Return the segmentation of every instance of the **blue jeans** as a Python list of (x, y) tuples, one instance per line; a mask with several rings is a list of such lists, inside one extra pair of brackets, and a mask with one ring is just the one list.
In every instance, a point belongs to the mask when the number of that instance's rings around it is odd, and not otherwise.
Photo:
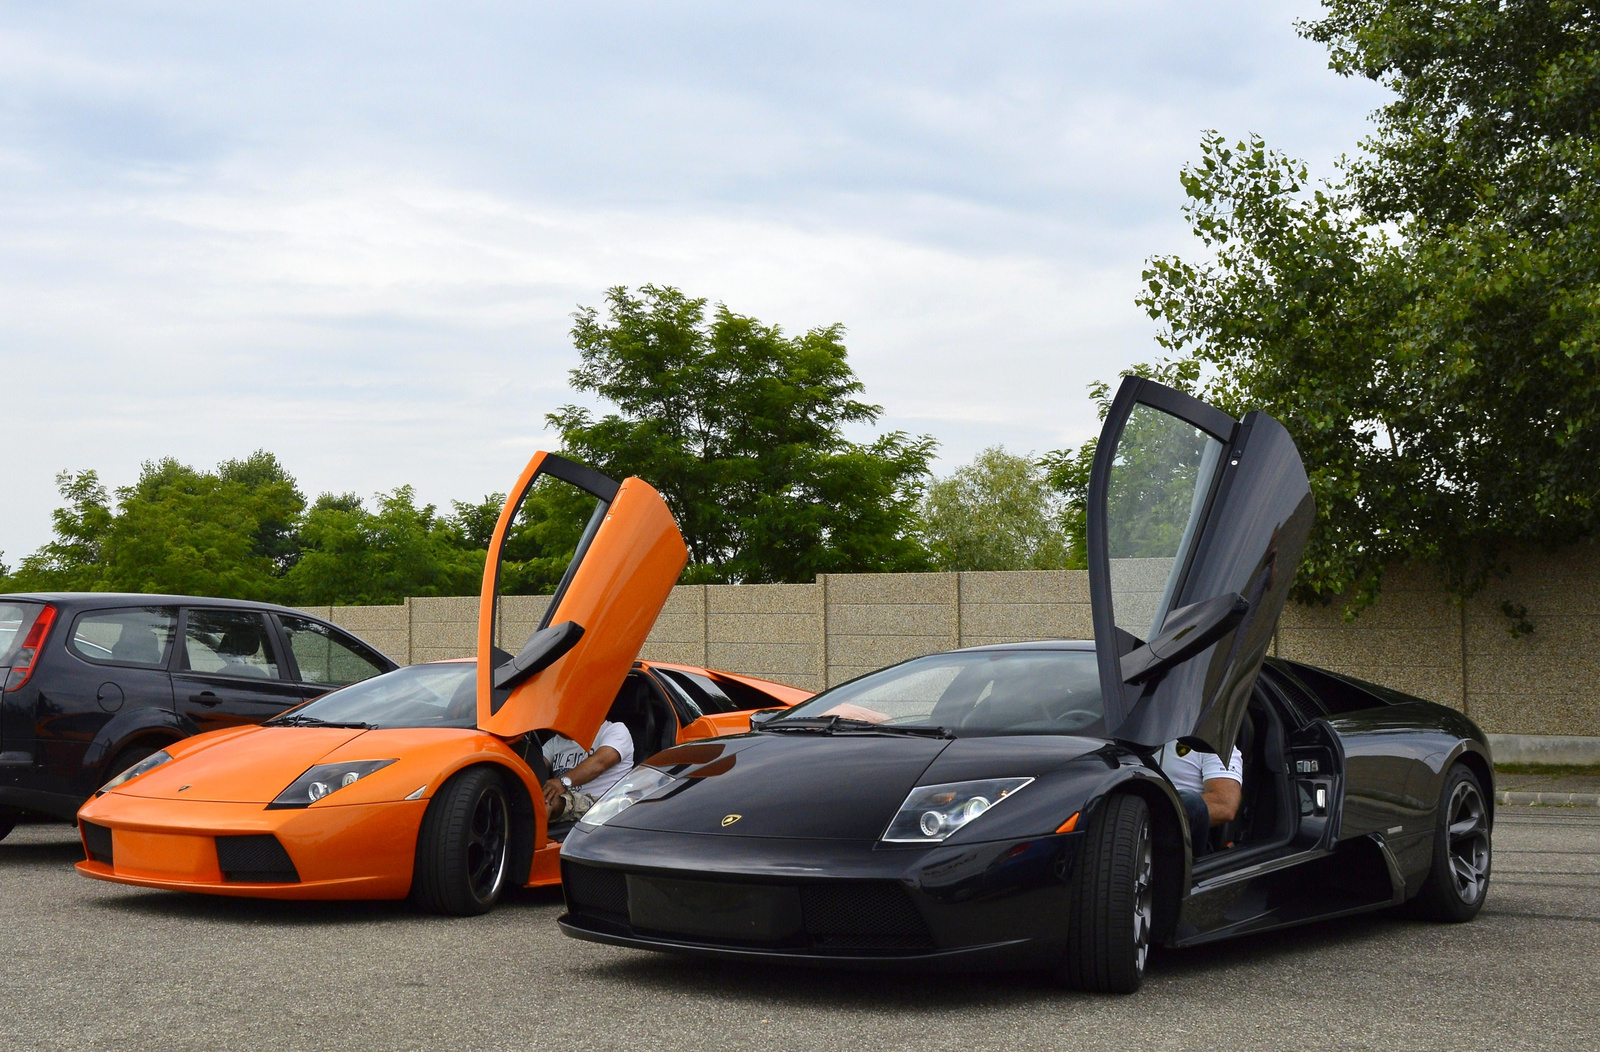
[(1190, 825), (1193, 857), (1198, 858), (1210, 852), (1209, 830), (1211, 826), (1209, 809), (1201, 794), (1192, 791), (1179, 789), (1177, 793), (1185, 807)]

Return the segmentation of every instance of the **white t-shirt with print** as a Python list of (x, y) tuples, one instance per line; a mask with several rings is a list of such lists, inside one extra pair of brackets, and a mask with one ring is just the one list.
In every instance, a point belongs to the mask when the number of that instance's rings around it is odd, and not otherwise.
[(602, 772), (592, 780), (574, 788), (579, 791), (598, 799), (629, 772), (633, 766), (634, 749), (631, 735), (624, 724), (607, 721), (601, 724), (591, 750), (586, 750), (572, 740), (558, 734), (543, 745), (543, 753), (554, 777), (558, 777), (572, 770), (602, 746), (609, 746), (619, 753), (620, 761)]
[(1164, 747), (1160, 756), (1160, 766), (1177, 789), (1203, 793), (1206, 780), (1229, 779), (1243, 785), (1241, 749), (1234, 748), (1229, 764), (1224, 766), (1216, 754), (1192, 749), (1173, 741)]

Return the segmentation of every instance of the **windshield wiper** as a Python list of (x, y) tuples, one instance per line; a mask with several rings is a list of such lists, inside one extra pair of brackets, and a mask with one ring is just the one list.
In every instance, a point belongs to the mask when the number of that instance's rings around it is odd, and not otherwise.
[(306, 726), (369, 730), (375, 729), (375, 724), (357, 721), (331, 721), (308, 715), (300, 714), (289, 714), (269, 721), (267, 725), (292, 726)]
[(820, 717), (780, 718), (761, 725), (758, 730), (768, 731), (820, 733), (825, 735), (846, 734), (880, 734), (917, 736), (937, 738), (953, 738), (954, 734), (946, 728), (937, 726), (911, 726), (888, 724), (833, 715)]
[(953, 739), (956, 735), (950, 730), (942, 726), (910, 725), (898, 725), (855, 720), (842, 720), (844, 726), (836, 727), (835, 733), (858, 734), (883, 734), (917, 736), (945, 739)]

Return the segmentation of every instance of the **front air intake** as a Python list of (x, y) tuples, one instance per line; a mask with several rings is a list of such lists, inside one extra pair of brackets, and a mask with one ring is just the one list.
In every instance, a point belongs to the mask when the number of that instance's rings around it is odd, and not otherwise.
[(82, 820), (80, 827), (88, 859), (109, 866), (113, 866), (113, 839), (111, 829)]
[(225, 881), (245, 883), (300, 883), (299, 874), (285, 849), (275, 836), (269, 834), (251, 835), (219, 836), (216, 840), (218, 863)]

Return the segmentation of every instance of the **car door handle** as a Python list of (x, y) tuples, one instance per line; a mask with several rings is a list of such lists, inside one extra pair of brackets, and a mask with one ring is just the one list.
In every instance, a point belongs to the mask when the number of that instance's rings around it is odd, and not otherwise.
[(191, 694), (189, 698), (190, 702), (206, 705), (214, 705), (219, 704), (222, 699), (212, 691), (205, 691), (199, 693)]

